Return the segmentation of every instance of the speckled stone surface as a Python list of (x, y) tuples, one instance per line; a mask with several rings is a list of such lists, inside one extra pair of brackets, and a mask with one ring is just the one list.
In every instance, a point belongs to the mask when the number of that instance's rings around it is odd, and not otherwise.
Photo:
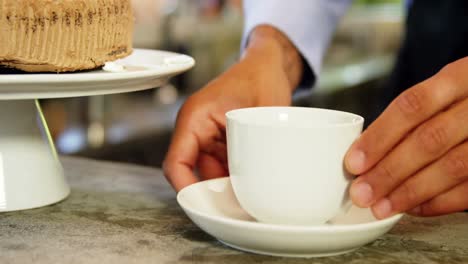
[(428, 219), (405, 217), (391, 232), (372, 243), (352, 253), (335, 257), (312, 259), (291, 259), (256, 255), (233, 250), (224, 246), (192, 224), (175, 201), (175, 194), (166, 182), (160, 170), (120, 164), (99, 162), (72, 158), (63, 158), (63, 162), (72, 190), (71, 196), (61, 203), (40, 209), (0, 214), (0, 263), (112, 263), (308, 263), (332, 264), (345, 263), (418, 263), (468, 263), (468, 214), (463, 213)]

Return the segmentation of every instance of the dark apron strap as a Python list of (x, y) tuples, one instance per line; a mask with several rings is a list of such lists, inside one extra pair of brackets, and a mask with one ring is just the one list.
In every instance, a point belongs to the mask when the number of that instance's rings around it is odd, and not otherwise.
[(414, 0), (409, 10), (406, 25), (405, 39), (399, 52), (395, 68), (383, 90), (380, 103), (379, 108), (376, 112), (376, 116), (396, 97), (403, 91), (435, 74), (444, 66), (449, 63), (464, 57), (468, 56), (468, 1), (464, 0)]

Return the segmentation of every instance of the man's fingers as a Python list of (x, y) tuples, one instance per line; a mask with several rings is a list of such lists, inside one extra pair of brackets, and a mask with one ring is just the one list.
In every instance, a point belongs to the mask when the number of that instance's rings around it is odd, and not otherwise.
[(227, 164), (227, 147), (226, 142), (218, 141), (219, 140), (214, 140), (202, 149), (203, 152), (210, 155), (214, 157), (221, 162)]
[(177, 130), (173, 138), (167, 155), (163, 165), (164, 172), (167, 179), (177, 192), (186, 186), (194, 183), (198, 181), (198, 179), (193, 172), (193, 170), (196, 164), (199, 148), (197, 139), (193, 134), (184, 130)]
[(178, 193), (183, 188), (198, 181), (198, 177), (194, 174), (193, 170), (197, 161), (200, 148), (199, 141), (190, 126), (190, 107), (188, 107), (188, 102), (179, 113), (171, 143), (163, 165), (164, 175)]
[(467, 97), (468, 91), (465, 86), (468, 82), (468, 78), (464, 72), (459, 70), (458, 68), (468, 67), (468, 60), (464, 59), (447, 66), (437, 74), (429, 79), (409, 89), (396, 98), (387, 108), (382, 114), (361, 136), (353, 145), (347, 154), (345, 162), (347, 169), (354, 174), (362, 174), (371, 168), (385, 156), (390, 151), (411, 131), (425, 121), (457, 101)]
[(373, 211), (375, 216), (380, 219), (388, 217), (396, 213), (407, 211), (433, 198), (458, 185), (468, 181), (468, 141), (453, 149), (440, 159), (430, 165), (410, 178), (396, 189), (388, 196), (382, 199), (372, 206)]
[[(222, 117), (220, 118), (216, 115), (210, 113), (207, 108), (200, 110), (197, 106), (197, 99), (190, 98), (185, 104), (179, 113), (173, 138), (163, 166), (166, 177), (177, 192), (183, 188), (199, 180), (194, 171), (201, 158), (202, 164), (206, 164), (206, 157), (200, 157), (204, 153), (211, 155), (222, 163), (227, 162), (225, 139), (225, 122)], [(203, 168), (205, 175), (211, 175), (206, 173), (207, 169)], [(212, 164), (211, 159), (207, 164)]]
[[(420, 126), (408, 136), (382, 160), (368, 172), (360, 176), (353, 184), (351, 188), (351, 197), (356, 205), (363, 207), (367, 207), (384, 197), (418, 171), (439, 158), (452, 148), (458, 145), (468, 138), (468, 98), (448, 110), (436, 116)], [(367, 186), (367, 194), (365, 188), (361, 186)]]
[(203, 153), (199, 156), (198, 165), (198, 169), (201, 180), (205, 180), (228, 176), (228, 173), (226, 165), (221, 161), (211, 155)]
[(409, 213), (413, 215), (422, 216), (435, 216), (448, 214), (463, 211), (468, 209), (468, 180), (462, 184), (426, 202), (410, 211)]

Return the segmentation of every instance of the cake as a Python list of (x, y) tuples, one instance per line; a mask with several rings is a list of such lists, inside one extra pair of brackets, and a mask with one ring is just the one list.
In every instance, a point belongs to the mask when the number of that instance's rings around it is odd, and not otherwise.
[(0, 65), (6, 67), (13, 68), (29, 72), (65, 72), (94, 69), (103, 65), (107, 62), (128, 56), (132, 51), (132, 40), (134, 19), (131, 7), (131, 0), (0, 0)]

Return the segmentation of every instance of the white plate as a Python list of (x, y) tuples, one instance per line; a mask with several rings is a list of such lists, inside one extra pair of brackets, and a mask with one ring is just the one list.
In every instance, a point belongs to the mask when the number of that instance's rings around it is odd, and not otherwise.
[(329, 224), (317, 226), (287, 226), (258, 223), (247, 214), (240, 206), (233, 192), (229, 178), (222, 178), (202, 182), (189, 186), (180, 191), (177, 197), (177, 201), (192, 221), (207, 233), (213, 236), (223, 243), (231, 247), (249, 252), (276, 256), (297, 257), (317, 257), (337, 255), (349, 252), (373, 241), (390, 230), (403, 215), (399, 214), (384, 220), (376, 220), (369, 209), (361, 209), (353, 206), (348, 213), (334, 220)]
[(68, 97), (85, 96), (116, 93), (129, 92), (158, 87), (166, 83), (168, 79), (193, 67), (195, 63), (194, 59), (188, 56), (175, 53), (155, 50), (135, 49), (132, 55), (119, 61), (118, 63), (124, 65), (126, 69), (124, 72), (108, 72), (101, 69), (92, 71), (72, 73), (63, 73), (59, 74), (53, 73), (31, 74), (0, 74), (0, 100), (11, 99), (34, 99)]

